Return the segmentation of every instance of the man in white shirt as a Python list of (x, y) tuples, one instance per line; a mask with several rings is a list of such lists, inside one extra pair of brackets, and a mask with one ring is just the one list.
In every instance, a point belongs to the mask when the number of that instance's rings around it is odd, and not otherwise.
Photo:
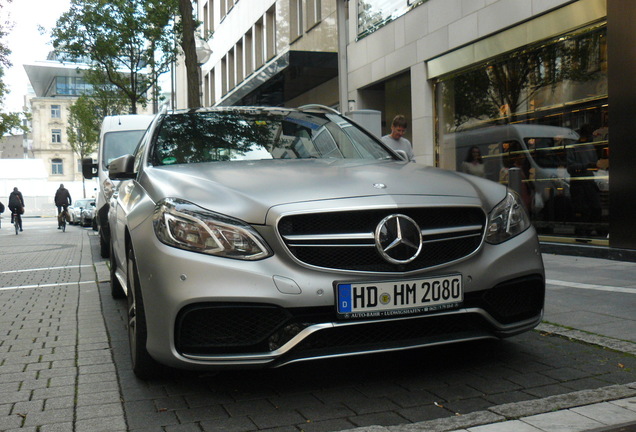
[(382, 137), (382, 141), (394, 150), (401, 150), (405, 152), (409, 161), (414, 161), (414, 155), (412, 146), (409, 140), (403, 137), (408, 125), (406, 119), (403, 115), (397, 115), (393, 120), (391, 126), (391, 133)]

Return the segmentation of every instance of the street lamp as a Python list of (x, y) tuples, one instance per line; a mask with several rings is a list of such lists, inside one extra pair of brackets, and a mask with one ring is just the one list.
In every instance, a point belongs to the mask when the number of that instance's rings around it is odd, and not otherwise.
[(213, 51), (211, 49), (206, 41), (197, 37), (195, 40), (195, 47), (198, 65), (201, 66), (207, 62), (210, 58)]
[(195, 37), (195, 48), (197, 59), (198, 66), (197, 70), (198, 74), (199, 98), (201, 107), (205, 104), (203, 94), (203, 74), (202, 67), (210, 58), (213, 51), (211, 49), (206, 41), (198, 37)]

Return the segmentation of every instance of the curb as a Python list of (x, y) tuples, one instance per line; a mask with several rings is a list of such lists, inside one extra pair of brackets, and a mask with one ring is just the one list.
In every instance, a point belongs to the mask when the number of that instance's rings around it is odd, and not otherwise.
[[(584, 406), (627, 398), (636, 397), (636, 382), (627, 384), (608, 386), (590, 390), (585, 390), (533, 400), (497, 405), (482, 411), (473, 412), (465, 415), (444, 418), (409, 424), (390, 426), (371, 426), (345, 430), (340, 432), (448, 432), (518, 419), (525, 417), (542, 414)], [(536, 327), (536, 331), (552, 334), (636, 356), (636, 343), (629, 342), (592, 334), (547, 323), (543, 323)]]

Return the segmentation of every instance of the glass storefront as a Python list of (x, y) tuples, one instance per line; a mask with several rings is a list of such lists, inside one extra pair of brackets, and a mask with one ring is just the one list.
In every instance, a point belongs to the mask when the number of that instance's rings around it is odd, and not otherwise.
[(357, 19), (357, 30), (358, 40), (370, 34), (392, 21), (398, 18), (414, 8), (424, 3), (429, 0), (358, 0), (357, 5), (358, 16)]
[(596, 244), (606, 244), (609, 232), (609, 152), (606, 23), (595, 25), (497, 57), (477, 66), (438, 78), (435, 84), (438, 136), (437, 158), (439, 167), (461, 171), (506, 184), (520, 193), (536, 228), (543, 236), (574, 237)]

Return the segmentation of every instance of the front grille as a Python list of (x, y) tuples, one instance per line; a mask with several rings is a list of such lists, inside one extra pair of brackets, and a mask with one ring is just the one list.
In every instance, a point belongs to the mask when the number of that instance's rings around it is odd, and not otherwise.
[[(407, 272), (440, 265), (461, 259), (476, 251), (480, 245), (486, 221), (485, 213), (478, 207), (437, 207), (433, 208), (415, 208), (368, 210), (290, 215), (280, 219), (278, 229), (290, 253), (300, 261), (312, 266), (333, 269), (370, 272)], [(419, 226), (422, 232), (423, 244), (422, 250), (416, 259), (406, 264), (393, 264), (384, 259), (376, 248), (374, 234), (379, 223), (386, 217), (393, 214), (401, 214), (412, 218)]]

